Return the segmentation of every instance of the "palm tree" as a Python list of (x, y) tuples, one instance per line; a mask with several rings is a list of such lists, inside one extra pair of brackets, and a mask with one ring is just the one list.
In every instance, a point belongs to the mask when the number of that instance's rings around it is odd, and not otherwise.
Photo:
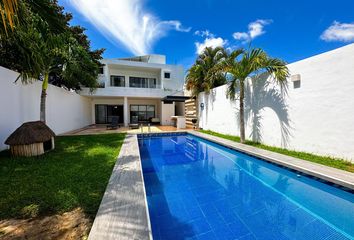
[(213, 47), (206, 47), (202, 53), (198, 56), (196, 61), (193, 65), (188, 71), (186, 78), (186, 86), (187, 90), (191, 90), (193, 96), (197, 96), (199, 93), (204, 91), (209, 92), (211, 88), (217, 87), (222, 85), (226, 83), (226, 79), (225, 74), (221, 72), (217, 72), (213, 71), (214, 67), (223, 59), (227, 56), (226, 51), (221, 47), (211, 48)]
[[(0, 36), (0, 65), (7, 67), (20, 73), (19, 78), (22, 82), (26, 83), (38, 80), (42, 80), (42, 88), (40, 102), (40, 120), (46, 123), (46, 101), (48, 84), (53, 77), (57, 77), (61, 79), (64, 84), (77, 89), (82, 85), (95, 88), (97, 84), (98, 64), (96, 56), (90, 55), (97, 53), (90, 51), (87, 39), (81, 38), (81, 43), (75, 38), (80, 36), (87, 37), (79, 33), (74, 34), (69, 27), (67, 22), (69, 21), (62, 12), (62, 8), (53, 2), (52, 9), (57, 11), (55, 17), (61, 25), (62, 32), (53, 31), (53, 26), (36, 13), (30, 12), (25, 16), (24, 24), (18, 24), (15, 30), (6, 35)], [(49, 0), (38, 0), (42, 2)], [(30, 2), (35, 0), (26, 0)]]
[(227, 91), (227, 95), (231, 100), (235, 100), (237, 91), (239, 91), (239, 115), (240, 135), (241, 143), (245, 143), (245, 134), (244, 111), (245, 87), (245, 83), (247, 79), (261, 73), (267, 73), (273, 77), (280, 86), (282, 91), (286, 89), (287, 84), (286, 80), (289, 75), (289, 71), (285, 62), (279, 59), (268, 56), (266, 52), (258, 48), (254, 48), (249, 50), (237, 49), (230, 53), (227, 58), (216, 66), (217, 72), (225, 72), (229, 74), (231, 79)]
[[(46, 21), (53, 32), (59, 33), (64, 31), (65, 22), (70, 18), (71, 20), (71, 14), (63, 13), (64, 8), (58, 5), (56, 0), (0, 0), (0, 20), (3, 24), (0, 24), (0, 35), (8, 35), (8, 28), (13, 31), (16, 27), (21, 26), (25, 26), (28, 22), (29, 17), (32, 13), (36, 14)], [(58, 13), (62, 13), (60, 18)]]
[(18, 1), (16, 0), (1, 0), (0, 5), (0, 13), (3, 24), (4, 29), (7, 34), (7, 24), (9, 25), (11, 29), (13, 29), (15, 24), (15, 18), (18, 6)]

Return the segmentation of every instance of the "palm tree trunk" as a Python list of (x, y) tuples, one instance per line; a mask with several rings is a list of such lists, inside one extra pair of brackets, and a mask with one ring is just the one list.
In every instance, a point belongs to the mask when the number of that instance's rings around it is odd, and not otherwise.
[(241, 80), (240, 83), (240, 97), (239, 102), (240, 100), (239, 107), (240, 107), (239, 112), (240, 130), (240, 139), (241, 143), (244, 143), (245, 141), (245, 131), (244, 114), (244, 80)]
[(44, 78), (42, 84), (42, 88), (40, 102), (40, 121), (46, 123), (46, 99), (47, 93), (46, 93), (48, 85), (49, 75), (49, 74), (47, 71), (44, 75)]

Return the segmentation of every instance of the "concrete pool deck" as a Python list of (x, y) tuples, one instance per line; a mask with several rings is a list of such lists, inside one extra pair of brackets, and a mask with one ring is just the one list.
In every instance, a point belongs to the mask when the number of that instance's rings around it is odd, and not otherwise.
[(111, 240), (115, 239), (128, 240), (135, 240), (133, 239), (145, 240), (152, 239), (150, 223), (148, 215), (147, 204), (140, 157), (137, 135), (133, 134), (127, 134), (122, 146), (104, 195), (89, 235), (89, 240)]
[[(147, 204), (139, 149), (137, 135), (135, 134), (127, 134), (118, 157), (94, 222), (89, 236), (89, 240), (138, 239), (152, 239), (152, 235)], [(295, 158), (250, 146), (195, 131), (188, 131), (192, 135), (203, 138), (216, 143), (266, 160), (307, 174), (350, 189), (354, 191), (354, 174), (352, 173), (318, 164)]]

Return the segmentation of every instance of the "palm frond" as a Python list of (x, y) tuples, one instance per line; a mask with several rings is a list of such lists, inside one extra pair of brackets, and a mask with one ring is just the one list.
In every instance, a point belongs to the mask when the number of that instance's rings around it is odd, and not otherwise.
[(195, 96), (204, 91), (209, 92), (213, 88), (222, 85), (226, 83), (226, 75), (214, 70), (216, 65), (228, 56), (225, 49), (221, 47), (211, 48), (213, 47), (206, 47), (201, 54), (197, 57), (196, 61), (192, 67), (188, 71), (186, 77), (186, 86), (187, 90), (192, 90), (193, 95)]
[(16, 14), (18, 6), (18, 1), (16, 0), (1, 0), (0, 5), (0, 12), (3, 25), (4, 29), (7, 35), (7, 26), (11, 26), (9, 27), (13, 30), (15, 25), (16, 19)]

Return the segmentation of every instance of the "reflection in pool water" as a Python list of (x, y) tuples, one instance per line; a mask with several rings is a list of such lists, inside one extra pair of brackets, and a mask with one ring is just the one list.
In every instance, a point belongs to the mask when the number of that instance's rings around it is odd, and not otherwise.
[(339, 189), (304, 176), (299, 176), (295, 173), (288, 170), (197, 137), (187, 134), (186, 135), (154, 137), (139, 139), (139, 143), (151, 224), (154, 239), (308, 239), (354, 239), (354, 194)]

